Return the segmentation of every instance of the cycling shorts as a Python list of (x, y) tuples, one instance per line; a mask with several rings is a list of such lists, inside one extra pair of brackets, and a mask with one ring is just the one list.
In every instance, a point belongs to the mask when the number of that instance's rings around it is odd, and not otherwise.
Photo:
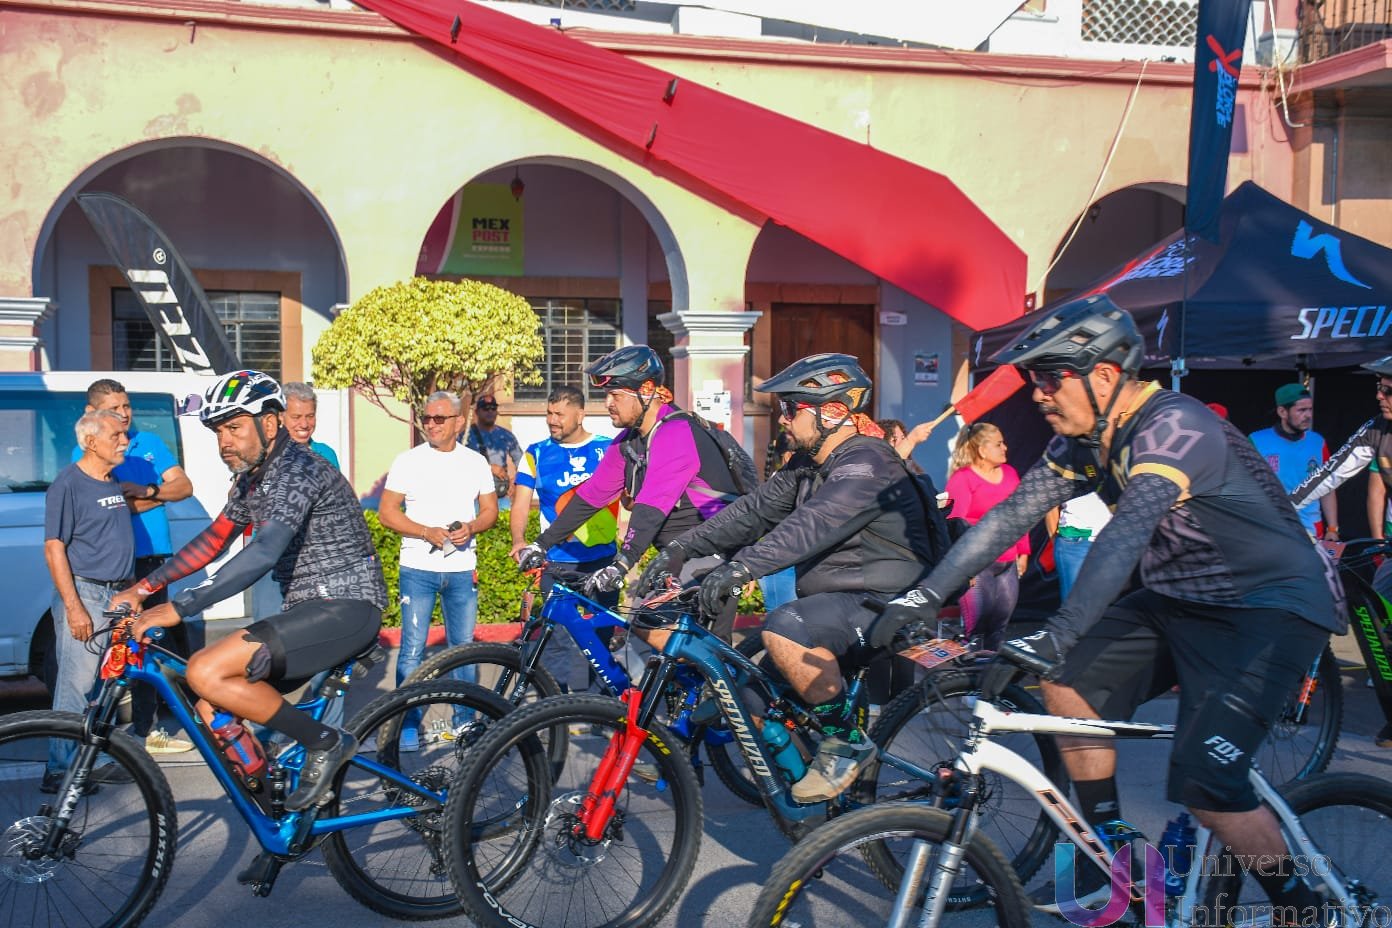
[(369, 602), (357, 600), (306, 600), (270, 618), (260, 620), (246, 627), (243, 638), (263, 644), (248, 664), (247, 677), (253, 682), (265, 680), (274, 684), (301, 683), (319, 672), (344, 663), (368, 650), (378, 635), (381, 625), (381, 609)]
[(1140, 704), (1179, 686), (1179, 710), (1166, 790), (1169, 800), (1192, 808), (1224, 812), (1245, 812), (1256, 808), (1259, 801), (1247, 778), (1253, 755), (1327, 642), (1328, 632), (1290, 612), (1271, 608), (1231, 608), (1180, 601), (1149, 590), (1139, 590), (1116, 602), (1067, 655), (1056, 681), (1073, 688), (1103, 719), (1128, 720)]
[(805, 648), (824, 648), (838, 656), (847, 654), (851, 649), (864, 643), (866, 630), (878, 614), (862, 604), (868, 593), (831, 591), (818, 593), (789, 602), (766, 615), (763, 630), (781, 636)]

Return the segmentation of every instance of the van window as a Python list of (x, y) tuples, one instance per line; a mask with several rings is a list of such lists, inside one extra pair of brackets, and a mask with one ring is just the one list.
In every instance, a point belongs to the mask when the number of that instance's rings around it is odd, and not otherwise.
[[(86, 403), (85, 392), (0, 391), (0, 492), (44, 492), (61, 469), (71, 463), (76, 441), (74, 426), (83, 413)], [(183, 466), (184, 457), (175, 417), (173, 396), (167, 394), (131, 393), (133, 428), (158, 434)]]

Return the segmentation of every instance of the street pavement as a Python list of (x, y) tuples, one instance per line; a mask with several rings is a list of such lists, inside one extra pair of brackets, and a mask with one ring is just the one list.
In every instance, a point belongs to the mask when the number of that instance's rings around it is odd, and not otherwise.
[[(394, 923), (362, 907), (339, 889), (317, 851), (304, 860), (285, 867), (270, 898), (257, 898), (235, 882), (235, 875), (259, 849), (206, 768), (194, 755), (175, 755), (159, 759), (178, 803), (180, 839), (172, 877), (145, 924), (183, 928), (222, 928), (229, 923), (267, 928), (302, 928), (321, 925), (375, 926)], [(774, 864), (790, 847), (765, 815), (738, 801), (711, 775), (704, 792), (705, 830), (700, 858), (685, 894), (662, 926), (717, 925), (730, 928), (743, 925), (758, 892)], [(1371, 740), (1383, 722), (1350, 641), (1336, 644), (1336, 651), (1344, 661), (1346, 705), (1343, 732), (1331, 771), (1361, 772), (1387, 779), (1392, 773), (1392, 750), (1377, 748)], [(1154, 840), (1177, 809), (1162, 800), (1169, 742), (1130, 742), (1122, 747), (1120, 775), (1124, 816)], [(374, 668), (350, 693), (349, 714), (388, 689), (395, 675), (391, 660)], [(0, 712), (40, 707), (33, 686), (0, 684)], [(1142, 721), (1172, 721), (1176, 700), (1167, 696), (1145, 708)], [(1034, 921), (1042, 928), (1066, 924), (1042, 914)], [(463, 918), (445, 924), (468, 925)]]

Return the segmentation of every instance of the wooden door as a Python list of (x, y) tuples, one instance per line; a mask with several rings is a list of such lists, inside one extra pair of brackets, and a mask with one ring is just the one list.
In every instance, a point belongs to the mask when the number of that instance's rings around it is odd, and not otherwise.
[(873, 381), (876, 372), (875, 307), (871, 305), (839, 304), (775, 304), (771, 308), (771, 357), (770, 374), (780, 371), (793, 362), (808, 355), (826, 352), (839, 352), (853, 355)]

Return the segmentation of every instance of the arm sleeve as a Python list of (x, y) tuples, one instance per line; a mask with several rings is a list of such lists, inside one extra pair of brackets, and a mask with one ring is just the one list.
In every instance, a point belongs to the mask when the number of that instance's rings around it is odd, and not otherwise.
[(1374, 460), (1379, 434), (1375, 420), (1369, 420), (1336, 452), (1316, 471), (1300, 483), (1290, 494), (1291, 502), (1297, 510), (1332, 491), (1365, 468)]
[(595, 514), (619, 496), (624, 487), (624, 461), (620, 437), (609, 445), (591, 477), (577, 487), (564, 506), (557, 514), (556, 518), (538, 538), (536, 542), (544, 551), (564, 541)]
[(261, 525), (250, 542), (221, 568), (214, 577), (197, 586), (182, 592), (171, 601), (176, 611), (182, 618), (194, 614), (229, 596), (242, 592), (267, 573), (289, 546), (296, 530), (274, 519)]
[(790, 515), (795, 507), (799, 477), (796, 469), (785, 469), (773, 475), (753, 493), (740, 497), (704, 523), (686, 532), (676, 540), (691, 557), (698, 557), (713, 554), (727, 555), (754, 542)]
[(139, 592), (147, 596), (204, 568), (223, 553), (235, 538), (243, 532), (247, 523), (235, 521), (225, 512), (214, 519), (212, 523), (159, 567), (138, 583)]
[(965, 585), (969, 579), (996, 560), (1025, 534), (1052, 508), (1089, 491), (1090, 487), (1067, 476), (1047, 458), (1030, 469), (1013, 492), (984, 515), (982, 519), (955, 543), (922, 585), (943, 601)]
[(1159, 523), (1180, 497), (1182, 486), (1156, 473), (1140, 473), (1133, 477), (1122, 494), (1113, 517), (1091, 546), (1073, 586), (1068, 600), (1049, 623), (1061, 648), (1066, 651), (1097, 622), (1107, 607), (1118, 597), (1130, 578)]
[[(635, 563), (657, 535), (668, 516), (699, 472), (700, 460), (689, 417), (678, 417), (665, 422), (650, 433), (647, 455), (648, 464), (634, 502), (627, 530), (621, 544), (619, 556), (629, 563)], [(581, 492), (593, 482), (593, 478), (580, 486)]]

